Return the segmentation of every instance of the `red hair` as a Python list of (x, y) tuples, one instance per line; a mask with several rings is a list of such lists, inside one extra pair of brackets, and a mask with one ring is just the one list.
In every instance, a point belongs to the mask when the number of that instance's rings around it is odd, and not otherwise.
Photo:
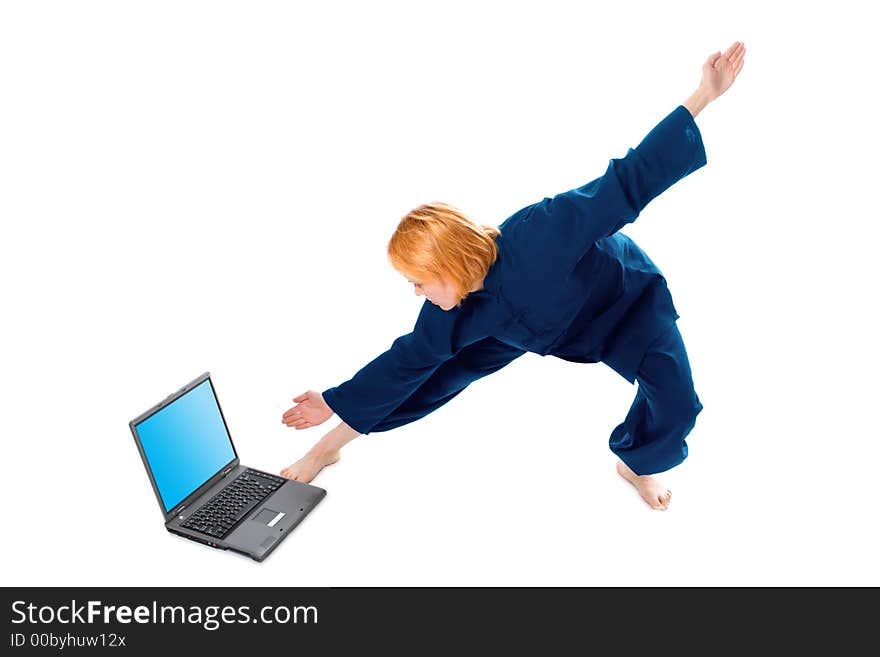
[(497, 248), (494, 238), (501, 233), (497, 227), (479, 224), (475, 222), (457, 208), (443, 202), (432, 202), (417, 207), (403, 217), (388, 244), (388, 256), (393, 268), (408, 277), (429, 282), (435, 282), (444, 279), (452, 284), (458, 293), (460, 303), (467, 297), (471, 288), (487, 274), (488, 270), (497, 258)]

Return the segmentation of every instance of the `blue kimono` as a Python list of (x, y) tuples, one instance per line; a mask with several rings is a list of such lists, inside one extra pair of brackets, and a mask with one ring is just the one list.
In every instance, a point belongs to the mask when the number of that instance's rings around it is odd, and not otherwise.
[(674, 321), (679, 317), (661, 271), (631, 239), (617, 231), (635, 220), (649, 202), (680, 179), (707, 163), (700, 133), (688, 109), (680, 104), (623, 158), (611, 159), (604, 175), (583, 185), (523, 208), (502, 222), (497, 240), (498, 256), (484, 278), (484, 289), (472, 293), (456, 307), (446, 312), (426, 299), (412, 331), (396, 339), (387, 350), (358, 371), (350, 380), (322, 392), (323, 398), (340, 419), (361, 434), (386, 431), (419, 419), (443, 405), (474, 381), (500, 369), (527, 351), (583, 363), (604, 362), (632, 384), (639, 380), (639, 392), (625, 421), (612, 433), (610, 448), (639, 475), (662, 471), (682, 461), (688, 453), (684, 438), (702, 407), (693, 389), (687, 358)]

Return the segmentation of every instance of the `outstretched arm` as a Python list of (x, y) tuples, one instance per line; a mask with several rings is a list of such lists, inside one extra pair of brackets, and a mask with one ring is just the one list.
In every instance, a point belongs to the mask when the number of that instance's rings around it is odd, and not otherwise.
[[(374, 432), (387, 431), (422, 418), (448, 402), (465, 389), (469, 384), (502, 368), (523, 354), (524, 350), (505, 344), (491, 336), (462, 348), (453, 358), (446, 361), (406, 399), (382, 420), (372, 426)], [(310, 482), (323, 467), (336, 461), (343, 446), (361, 434), (343, 421), (323, 437), (298, 461), (280, 472), (284, 476), (306, 482)]]
[(387, 431), (420, 419), (444, 405), (459, 394), (469, 385), (475, 381), (501, 369), (525, 353), (525, 351), (502, 342), (493, 337), (487, 337), (462, 349), (451, 359), (442, 364), (415, 392), (381, 421), (373, 427), (372, 432)]
[(467, 313), (458, 308), (446, 311), (426, 299), (412, 332), (396, 339), (388, 350), (363, 367), (350, 380), (321, 392), (324, 403), (350, 427), (361, 434), (369, 434), (381, 420), (389, 415), (427, 381), (436, 370), (467, 346), (478, 342), (491, 334), (494, 319), (486, 313)]
[(502, 225), (517, 242), (528, 246), (532, 278), (544, 284), (570, 272), (597, 241), (616, 232), (636, 219), (651, 200), (678, 181), (706, 164), (706, 156), (700, 132), (690, 112), (680, 104), (648, 133), (635, 148), (629, 148), (624, 157), (611, 159), (604, 174), (581, 186), (545, 199), (525, 209), (519, 219)]
[(727, 90), (743, 66), (745, 49), (741, 42), (735, 42), (724, 54), (714, 53), (703, 64), (701, 85), (692, 95), (657, 124), (634, 149), (630, 147), (624, 157), (611, 159), (603, 175), (581, 186), (545, 199), (522, 210), (502, 225), (523, 244), (528, 244), (529, 254), (544, 254), (541, 258), (529, 260), (533, 266), (532, 277), (547, 282), (570, 272), (595, 242), (616, 232), (636, 219), (649, 202), (678, 181), (707, 163), (702, 137), (694, 118), (706, 105)]

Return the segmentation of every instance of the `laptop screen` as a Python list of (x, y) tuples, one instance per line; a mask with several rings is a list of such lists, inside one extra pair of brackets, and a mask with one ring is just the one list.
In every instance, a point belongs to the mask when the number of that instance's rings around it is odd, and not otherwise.
[(137, 433), (163, 503), (167, 513), (235, 458), (235, 453), (209, 379), (136, 425)]

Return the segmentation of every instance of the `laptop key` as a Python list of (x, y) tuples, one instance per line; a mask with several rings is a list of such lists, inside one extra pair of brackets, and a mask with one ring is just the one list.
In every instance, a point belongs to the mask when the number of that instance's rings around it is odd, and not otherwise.
[(200, 508), (183, 526), (214, 537), (223, 538), (259, 504), (285, 481), (276, 482), (277, 478), (261, 473), (246, 471), (228, 485), (214, 498)]

